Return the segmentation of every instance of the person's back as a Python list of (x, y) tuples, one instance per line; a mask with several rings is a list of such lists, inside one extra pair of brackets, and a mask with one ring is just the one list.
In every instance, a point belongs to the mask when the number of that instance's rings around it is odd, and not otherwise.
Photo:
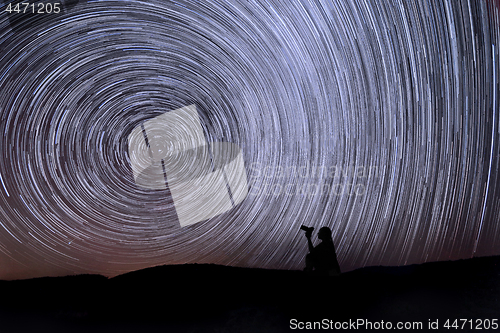
[(314, 252), (316, 253), (316, 257), (317, 261), (315, 267), (316, 271), (321, 274), (336, 275), (340, 275), (340, 268), (338, 263), (334, 246), (333, 240), (323, 240), (320, 244), (315, 247)]

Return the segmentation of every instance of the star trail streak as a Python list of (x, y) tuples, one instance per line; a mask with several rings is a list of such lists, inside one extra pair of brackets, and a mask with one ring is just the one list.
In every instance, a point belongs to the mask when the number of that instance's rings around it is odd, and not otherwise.
[[(147, 266), (181, 263), (206, 263), (265, 268), (302, 269), (307, 247), (300, 225), (331, 226), (342, 271), (368, 265), (398, 265), (500, 254), (500, 129), (499, 94), (500, 14), (498, 2), (465, 0), (371, 1), (367, 0), (227, 1), (104, 1), (62, 2), (60, 14), (21, 14), (5, 11), (10, 1), (3, 2), (0, 17), (0, 248), (0, 279), (78, 273), (99, 273), (111, 276)], [(241, 147), (248, 180), (248, 196), (232, 210), (197, 224), (180, 228), (170, 190), (150, 190), (135, 185), (126, 139), (134, 128), (166, 112), (195, 104), (207, 142), (231, 142)]]

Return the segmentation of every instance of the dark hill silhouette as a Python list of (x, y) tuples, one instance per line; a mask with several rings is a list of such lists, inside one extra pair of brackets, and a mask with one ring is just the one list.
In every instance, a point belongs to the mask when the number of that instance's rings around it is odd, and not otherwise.
[(500, 319), (500, 256), (397, 267), (368, 267), (345, 273), (338, 277), (315, 277), (300, 271), (269, 270), (232, 267), (209, 264), (190, 264), (152, 267), (111, 278), (95, 275), (38, 278), (28, 280), (0, 281), (0, 332), (187, 332), (278, 332), (289, 331), (291, 318), (300, 321), (320, 321), (324, 319), (339, 321), (362, 319), (374, 321), (421, 321), (426, 329), (429, 321), (439, 319), (441, 325), (448, 319)]

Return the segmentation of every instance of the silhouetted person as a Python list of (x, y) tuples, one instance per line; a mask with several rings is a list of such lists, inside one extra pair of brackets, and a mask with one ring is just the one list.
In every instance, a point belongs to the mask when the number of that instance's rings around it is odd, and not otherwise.
[(339, 276), (341, 272), (340, 267), (338, 263), (334, 245), (333, 242), (331, 229), (328, 227), (322, 227), (318, 232), (318, 237), (322, 242), (315, 247), (313, 245), (311, 240), (312, 230), (306, 231), (307, 240), (310, 253), (306, 255), (306, 267), (304, 270), (307, 272), (314, 272), (319, 275)]

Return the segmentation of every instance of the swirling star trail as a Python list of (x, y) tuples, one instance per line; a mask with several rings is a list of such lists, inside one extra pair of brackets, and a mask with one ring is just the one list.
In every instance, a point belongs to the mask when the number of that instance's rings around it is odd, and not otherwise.
[[(302, 269), (307, 246), (299, 225), (331, 226), (340, 264), (344, 271), (368, 265), (398, 265), (500, 254), (499, 97), (500, 12), (498, 2), (465, 0), (309, 1), (190, 1), (122, 0), (61, 3), (59, 14), (24, 14), (5, 11), (10, 2), (3, 3), (0, 16), (0, 182), (0, 279), (78, 273), (99, 273), (111, 276), (143, 267), (181, 263), (206, 263), (265, 268)], [(233, 142), (241, 148), (248, 179), (248, 196), (232, 210), (202, 222), (180, 228), (169, 190), (148, 190), (135, 185), (126, 139), (134, 128), (162, 113), (195, 104), (208, 142)]]

